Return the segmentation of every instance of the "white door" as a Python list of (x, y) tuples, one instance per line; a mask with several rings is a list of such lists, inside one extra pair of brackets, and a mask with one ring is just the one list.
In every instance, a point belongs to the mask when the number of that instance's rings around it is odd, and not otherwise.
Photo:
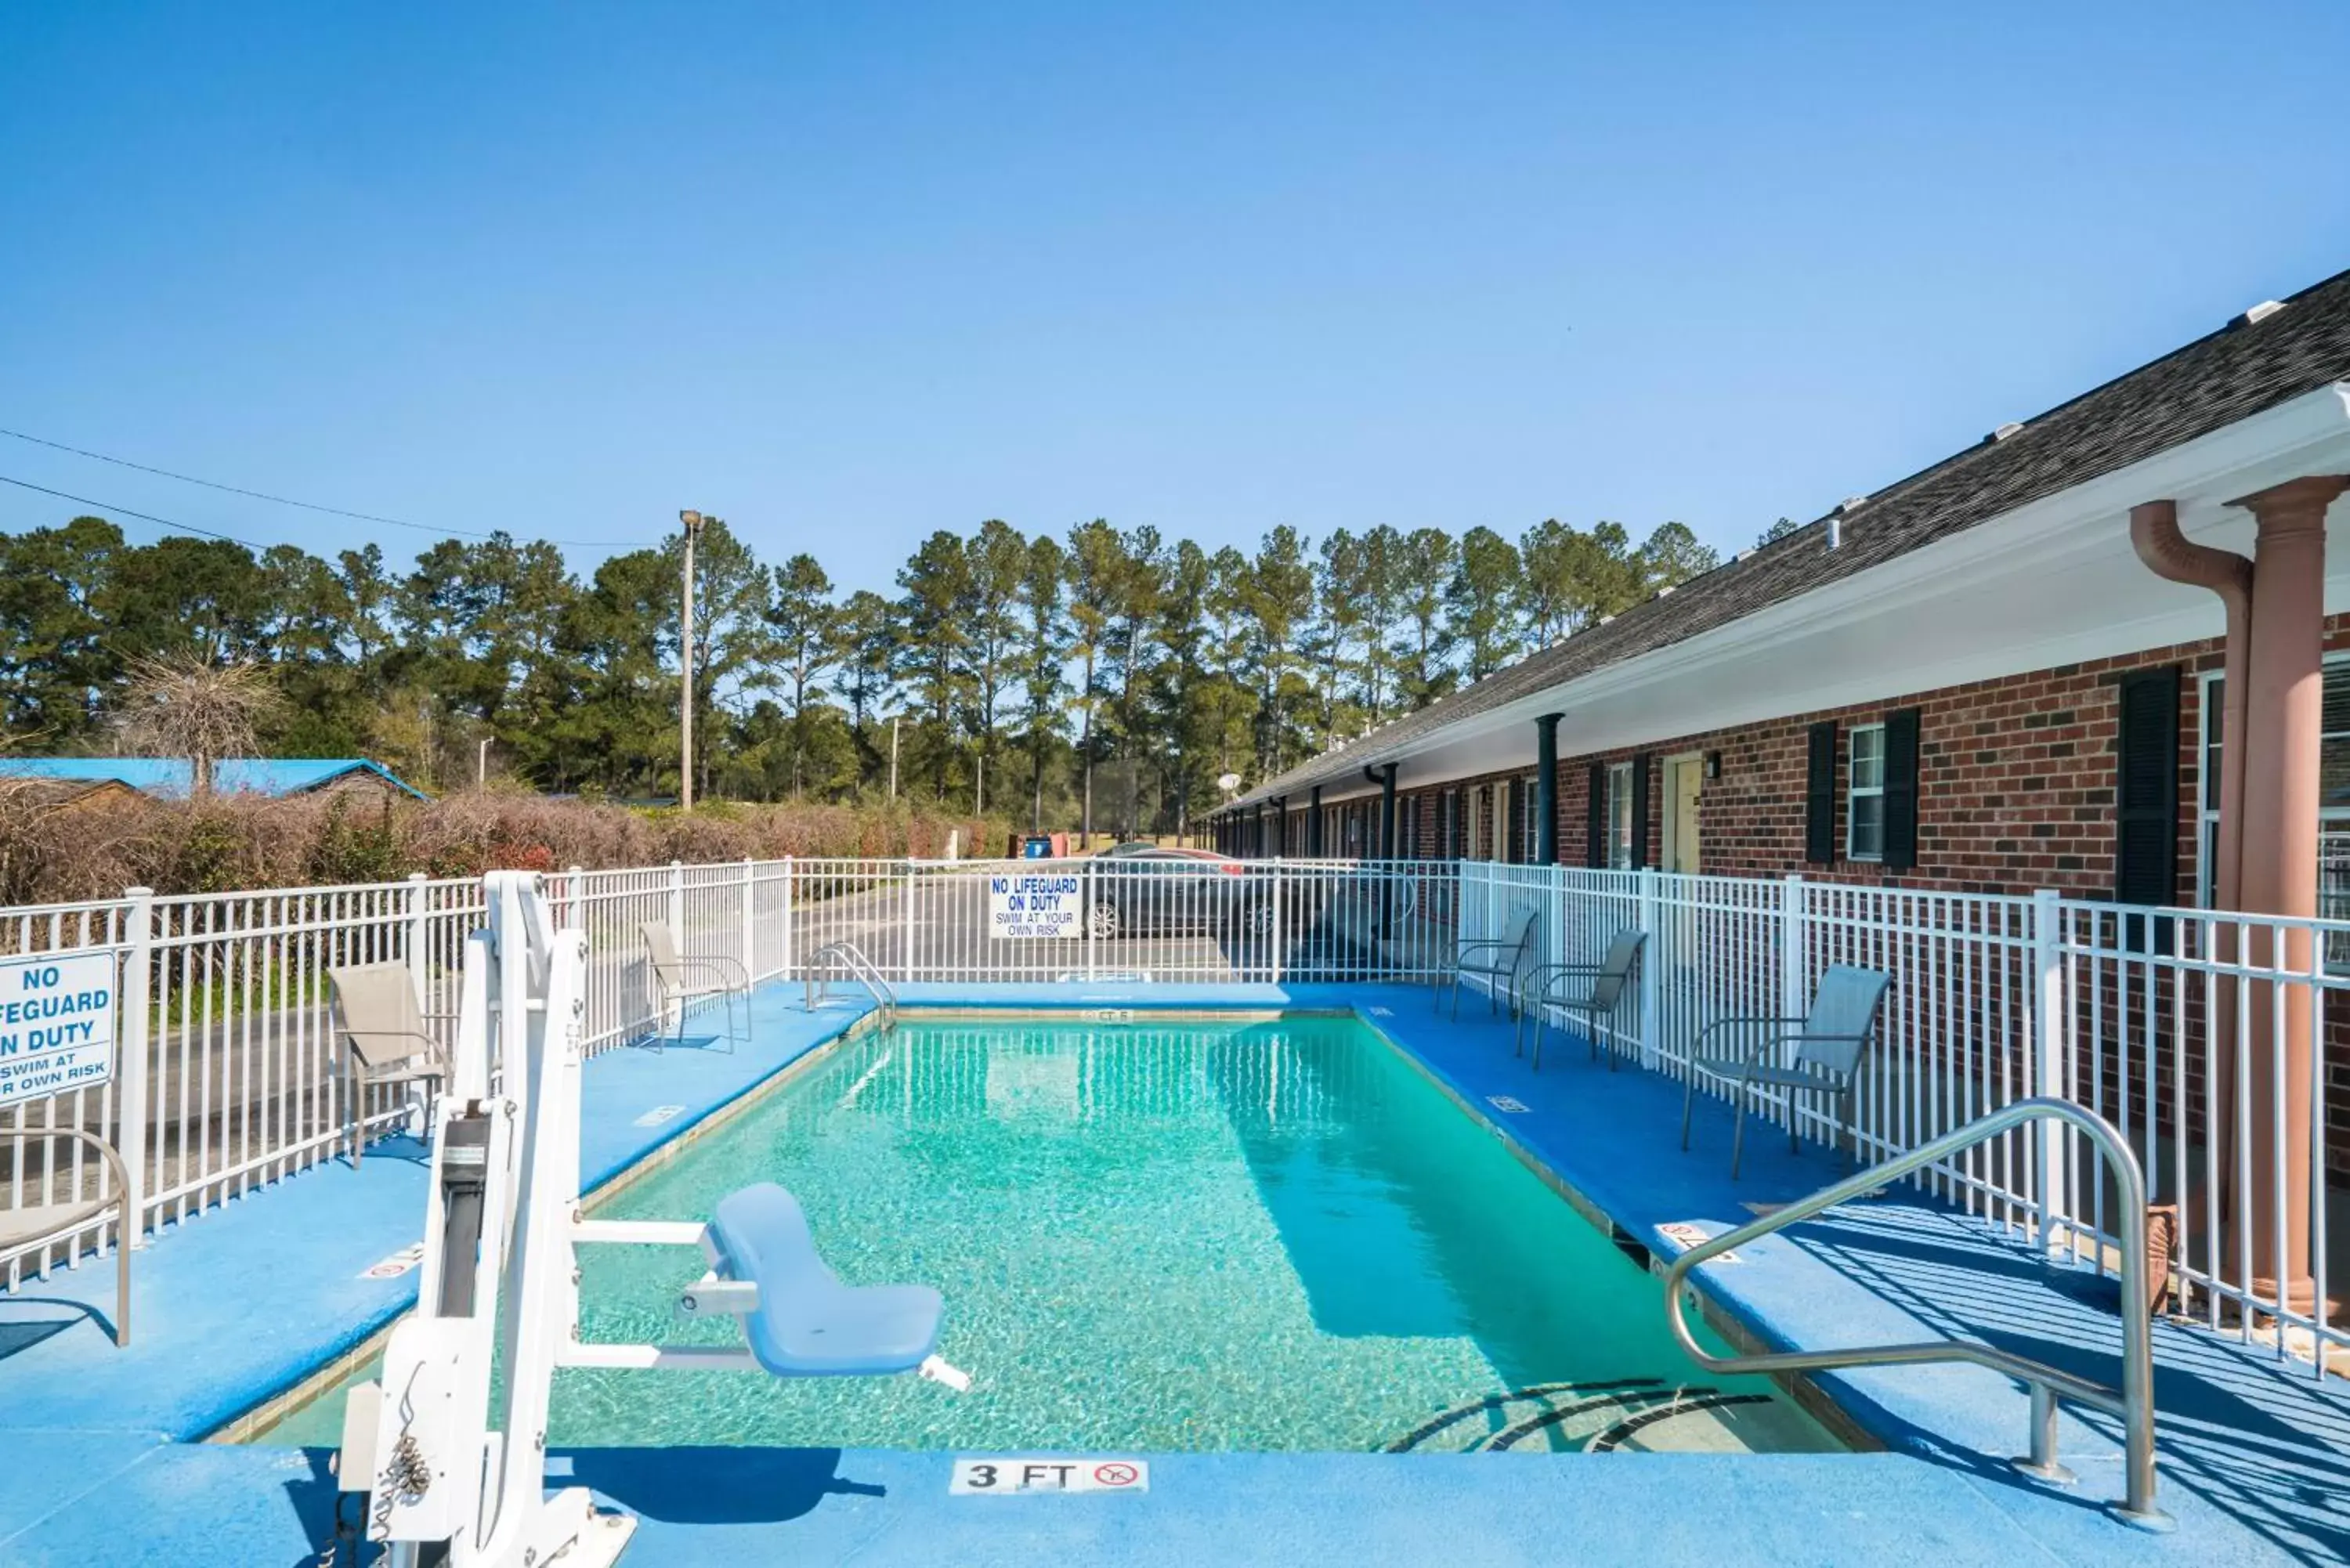
[(1700, 754), (1669, 759), (1666, 765), (1666, 786), (1663, 869), (1671, 872), (1695, 875), (1700, 869), (1700, 818), (1703, 762)]

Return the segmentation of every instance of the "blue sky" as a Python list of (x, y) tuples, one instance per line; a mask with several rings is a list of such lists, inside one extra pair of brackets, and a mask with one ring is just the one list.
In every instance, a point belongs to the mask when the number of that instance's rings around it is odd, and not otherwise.
[[(845, 585), (882, 587), (917, 539), (996, 514), (1033, 531), (1093, 517), (1245, 545), (1269, 526), (1468, 525), (1679, 520), (1732, 549), (1783, 513), (1807, 517), (2217, 327), (2232, 312), (2350, 266), (2350, 161), (2340, 156), (2350, 5), (59, 5), (11, 7), (0, 33), (0, 425), (232, 483), (428, 523), (582, 539), (650, 540), (687, 504), (723, 514), (769, 558), (812, 549)], [(334, 549), (372, 535), (403, 561), (423, 537), (274, 508), (0, 440), (0, 472), (267, 543)], [(58, 521), (78, 508), (0, 487), (0, 529)]]

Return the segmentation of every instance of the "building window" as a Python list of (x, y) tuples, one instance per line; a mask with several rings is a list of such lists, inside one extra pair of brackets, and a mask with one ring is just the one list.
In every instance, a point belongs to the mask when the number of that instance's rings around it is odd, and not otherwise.
[(1634, 771), (1632, 763), (1625, 762), (1609, 765), (1607, 776), (1607, 864), (1612, 869), (1630, 869), (1634, 863)]
[[(2320, 765), (2320, 873), (2317, 915), (2325, 919), (2350, 919), (2350, 653), (2328, 655), (2324, 667)], [(2203, 676), (2199, 708), (2201, 750), (2197, 783), (2199, 815), (2197, 887), (2199, 903), (2209, 908), (2214, 899), (2220, 794), (2223, 679), (2215, 671)], [(2350, 962), (2350, 940), (2338, 936), (2329, 940), (2330, 960), (2336, 968)]]
[(1885, 727), (1882, 723), (1856, 726), (1851, 730), (1847, 794), (1847, 859), (1875, 862), (1883, 859), (1885, 834)]

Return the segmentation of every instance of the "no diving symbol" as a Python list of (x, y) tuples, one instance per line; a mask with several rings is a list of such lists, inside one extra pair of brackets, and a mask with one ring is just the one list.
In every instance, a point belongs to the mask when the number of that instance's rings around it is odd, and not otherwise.
[(1097, 1465), (1094, 1468), (1093, 1476), (1097, 1484), (1107, 1487), (1117, 1488), (1133, 1485), (1139, 1477), (1136, 1467), (1123, 1463), (1111, 1462)]

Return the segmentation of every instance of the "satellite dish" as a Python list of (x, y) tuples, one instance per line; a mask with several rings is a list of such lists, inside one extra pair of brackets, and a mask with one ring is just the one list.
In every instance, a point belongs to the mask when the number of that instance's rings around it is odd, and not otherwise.
[(1235, 773), (1227, 772), (1220, 776), (1216, 782), (1220, 790), (1229, 793), (1237, 790), (1242, 781), (1240, 775)]

